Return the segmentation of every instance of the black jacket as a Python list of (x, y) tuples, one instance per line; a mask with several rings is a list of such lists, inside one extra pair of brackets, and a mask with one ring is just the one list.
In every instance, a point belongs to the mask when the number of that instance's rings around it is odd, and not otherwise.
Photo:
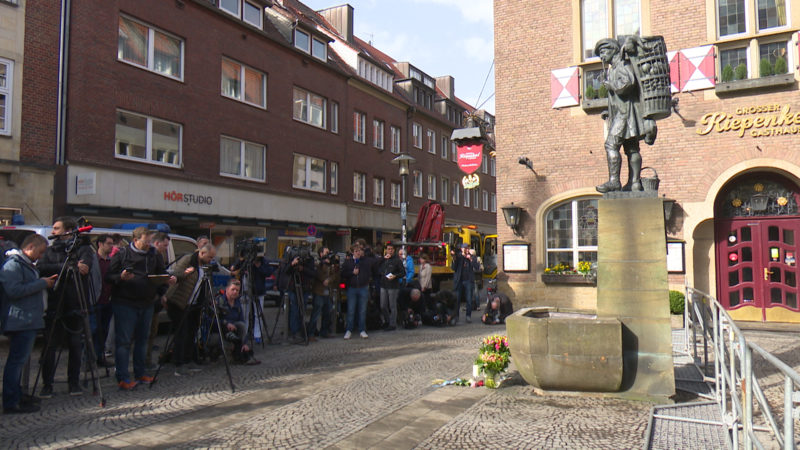
[[(401, 280), (403, 280), (406, 274), (404, 265), (400, 258), (394, 255), (389, 258), (382, 258), (378, 267), (380, 278), (380, 287), (386, 289), (398, 289), (400, 285)], [(395, 277), (390, 280), (385, 276), (391, 273)]]
[[(342, 265), (341, 274), (341, 278), (348, 288), (355, 288), (368, 287), (374, 273), (375, 264), (379, 261), (373, 257), (363, 256), (357, 261), (353, 258), (348, 258)], [(359, 269), (359, 273), (356, 275), (353, 274), (356, 265)]]
[[(147, 252), (141, 252), (132, 248), (133, 244), (122, 249), (113, 257), (105, 278), (106, 282), (112, 284), (111, 302), (134, 307), (146, 307), (151, 305), (157, 297), (165, 294), (168, 287), (168, 284), (154, 284), (148, 279), (148, 275), (156, 275), (167, 274), (164, 263), (162, 258), (158, 256), (154, 248), (150, 248)], [(132, 269), (134, 276), (131, 280), (124, 281), (120, 278), (122, 271), (127, 268)]]
[[(36, 264), (37, 269), (42, 277), (48, 277), (55, 274), (59, 274), (67, 258), (68, 246), (72, 244), (72, 239), (57, 240), (50, 245)], [(80, 302), (77, 289), (74, 284), (62, 279), (57, 285), (59, 291), (50, 290), (48, 298), (48, 314), (54, 313), (63, 292), (63, 312), (80, 310)], [(88, 243), (81, 243), (80, 238), (74, 245), (78, 245), (75, 262), (81, 261), (90, 268), (90, 274), (95, 259), (93, 250)], [(87, 307), (91, 297), (89, 293), (89, 274), (81, 276), (76, 267), (76, 273), (86, 295)]]

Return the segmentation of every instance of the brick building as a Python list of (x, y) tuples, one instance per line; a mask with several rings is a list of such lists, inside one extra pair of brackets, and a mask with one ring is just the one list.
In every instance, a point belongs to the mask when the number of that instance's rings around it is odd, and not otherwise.
[[(580, 261), (596, 262), (597, 242), (597, 193), (594, 187), (607, 180), (603, 111), (607, 103), (601, 88), (602, 66), (592, 50), (599, 39), (620, 35), (663, 36), (667, 46), (673, 96), (679, 103), (670, 117), (658, 122), (658, 139), (652, 147), (641, 143), (644, 165), (654, 168), (660, 181), (659, 195), (676, 201), (667, 224), (669, 281), (676, 290), (686, 283), (717, 296), (734, 318), (755, 321), (800, 321), (796, 259), (800, 229), (800, 95), (798, 91), (798, 30), (800, 26), (800, 0), (707, 0), (587, 0), (522, 2), (495, 1), (498, 200), (502, 205), (512, 202), (524, 209), (518, 237), (498, 218), (499, 244), (518, 238), (530, 243), (530, 272), (501, 274), (517, 303), (595, 308), (596, 288), (590, 283), (575, 284), (552, 282), (543, 273), (560, 262), (576, 267)], [(518, 164), (519, 157), (529, 157), (537, 174)], [(654, 180), (654, 172), (647, 170), (642, 175)]]
[[(418, 172), (419, 191), (409, 189), (411, 224), (419, 207), (429, 198), (445, 203), (449, 222), (474, 223), (488, 232), (495, 229), (494, 177), (487, 175), (494, 162), (487, 160), (484, 186), (488, 200), (477, 208), (462, 206), (459, 170), (451, 158), (449, 136), (470, 106), (455, 98), (452, 77), (433, 78), (407, 63), (399, 63), (351, 34), (355, 11), (347, 5), (316, 13), (298, 1), (242, 0), (99, 0), (71, 3), (69, 14), (65, 144), (57, 185), (56, 211), (88, 217), (97, 226), (124, 222), (165, 222), (181, 234), (211, 233), (224, 258), (230, 257), (235, 241), (252, 236), (267, 237), (267, 255), (278, 256), (286, 245), (312, 240), (341, 250), (359, 236), (375, 243), (399, 237), (400, 177), (392, 159), (404, 151), (418, 160), (411, 168)], [(430, 97), (417, 102), (408, 86), (422, 83)], [(426, 134), (419, 146), (415, 131)]]

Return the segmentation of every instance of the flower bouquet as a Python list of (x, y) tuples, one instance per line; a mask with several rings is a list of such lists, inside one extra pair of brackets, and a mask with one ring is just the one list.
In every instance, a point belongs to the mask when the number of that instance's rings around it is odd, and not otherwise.
[(483, 339), (475, 364), (479, 369), (479, 371), (485, 374), (485, 382), (487, 387), (492, 388), (497, 388), (497, 375), (501, 372), (507, 369), (510, 361), (510, 351), (507, 336), (493, 335)]

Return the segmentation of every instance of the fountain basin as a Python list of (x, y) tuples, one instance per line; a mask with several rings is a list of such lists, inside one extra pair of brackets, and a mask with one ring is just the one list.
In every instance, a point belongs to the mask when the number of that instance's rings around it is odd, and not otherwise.
[(622, 324), (617, 318), (598, 317), (594, 314), (584, 311), (545, 307), (532, 307), (519, 310), (506, 319), (507, 334), (513, 360), (522, 377), (531, 385), (544, 390), (603, 392), (615, 392), (620, 390), (623, 372), (622, 345)]

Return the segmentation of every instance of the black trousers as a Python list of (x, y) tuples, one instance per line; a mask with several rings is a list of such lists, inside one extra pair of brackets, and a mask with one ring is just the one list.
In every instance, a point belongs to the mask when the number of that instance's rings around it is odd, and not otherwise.
[(68, 350), (68, 384), (77, 385), (79, 380), (83, 346), (83, 333), (84, 327), (83, 318), (78, 314), (65, 313), (60, 320), (54, 323), (55, 315), (50, 313), (46, 317), (46, 337), (54, 326), (51, 340), (46, 353), (43, 355), (42, 366), (43, 382), (45, 386), (52, 386), (56, 369), (55, 358), (56, 352), (61, 346), (66, 346)]
[[(168, 302), (167, 311), (173, 327), (174, 333), (172, 361), (175, 365), (182, 365), (197, 359), (197, 354), (195, 342), (195, 337), (199, 327), (201, 308), (189, 305), (186, 310)], [(184, 313), (186, 316), (184, 320)]]

